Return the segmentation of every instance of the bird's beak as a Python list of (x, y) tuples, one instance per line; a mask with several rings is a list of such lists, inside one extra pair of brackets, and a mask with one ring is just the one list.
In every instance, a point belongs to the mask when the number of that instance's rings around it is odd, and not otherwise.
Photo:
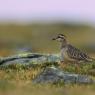
[(51, 40), (56, 40), (58, 38), (54, 38)]

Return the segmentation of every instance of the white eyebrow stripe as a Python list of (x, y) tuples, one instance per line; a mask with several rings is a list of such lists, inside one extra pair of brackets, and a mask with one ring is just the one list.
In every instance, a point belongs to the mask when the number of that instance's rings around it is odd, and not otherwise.
[(64, 38), (65, 38), (65, 36), (60, 35), (57, 37)]
[(65, 37), (66, 36), (58, 35), (61, 37)]

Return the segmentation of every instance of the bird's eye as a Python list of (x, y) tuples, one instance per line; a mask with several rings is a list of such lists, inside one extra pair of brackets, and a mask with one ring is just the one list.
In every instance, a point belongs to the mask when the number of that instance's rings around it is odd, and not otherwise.
[(60, 36), (56, 37), (59, 38), (60, 38)]

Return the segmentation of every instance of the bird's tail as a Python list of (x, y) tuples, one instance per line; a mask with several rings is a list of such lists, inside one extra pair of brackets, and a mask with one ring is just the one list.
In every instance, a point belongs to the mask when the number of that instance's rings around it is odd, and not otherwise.
[(92, 57), (87, 60), (90, 62), (91, 62), (95, 61), (95, 58)]
[(95, 61), (95, 58), (92, 58), (92, 61)]
[(95, 58), (91, 57), (90, 57), (86, 58), (87, 63), (88, 62), (91, 62), (95, 61)]

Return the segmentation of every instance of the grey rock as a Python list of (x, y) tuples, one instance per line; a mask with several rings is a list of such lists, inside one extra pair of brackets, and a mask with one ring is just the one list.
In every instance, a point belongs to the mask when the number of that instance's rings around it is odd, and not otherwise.
[(40, 84), (49, 83), (53, 83), (51, 84), (55, 83), (59, 83), (62, 82), (66, 84), (72, 83), (85, 84), (90, 84), (95, 82), (92, 80), (92, 79), (85, 75), (73, 74), (66, 72), (64, 72), (64, 71), (54, 67), (49, 67), (47, 68), (36, 77), (33, 81), (33, 83), (42, 83)]
[(27, 64), (27, 65), (31, 63), (34, 64), (43, 64), (47, 62), (57, 62), (61, 59), (60, 58), (58, 55), (54, 54), (46, 54), (32, 53), (23, 53), (19, 54), (7, 57), (2, 58), (2, 60), (0, 60), (0, 65), (4, 64), (3, 65), (15, 64), (13, 63), (18, 64)]

